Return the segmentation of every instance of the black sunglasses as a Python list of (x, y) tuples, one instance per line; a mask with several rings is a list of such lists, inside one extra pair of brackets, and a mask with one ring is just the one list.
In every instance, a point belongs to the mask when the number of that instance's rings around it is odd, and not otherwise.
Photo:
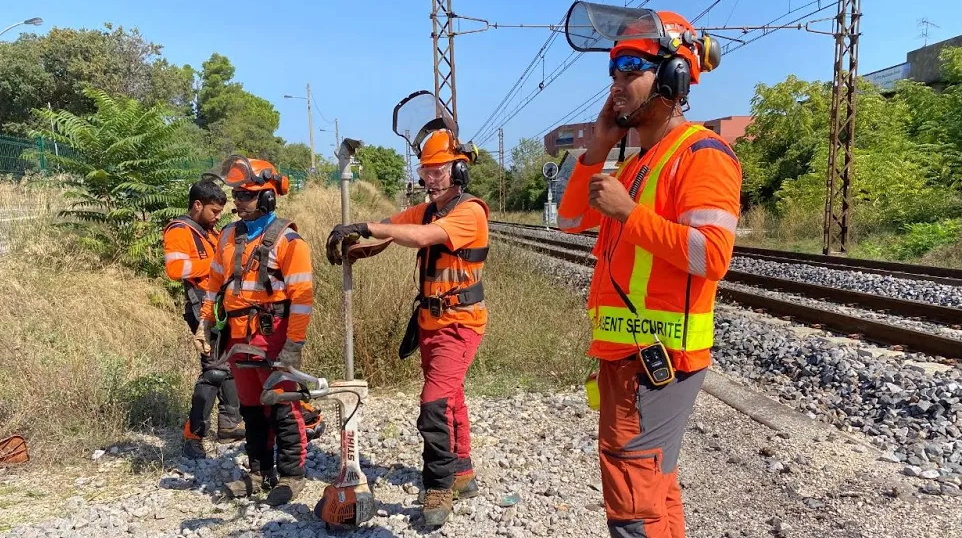
[(256, 191), (238, 190), (232, 190), (232, 198), (237, 201), (244, 202), (248, 202), (256, 198), (258, 194)]

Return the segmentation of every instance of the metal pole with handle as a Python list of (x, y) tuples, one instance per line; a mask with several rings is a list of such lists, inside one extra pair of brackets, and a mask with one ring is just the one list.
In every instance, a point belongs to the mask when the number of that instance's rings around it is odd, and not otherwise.
[[(354, 381), (352, 302), (353, 288), (352, 265), (347, 255), (347, 246), (342, 253), (343, 289), (343, 312), (345, 335), (344, 345), (345, 381)], [(350, 217), (350, 183), (352, 179), (351, 162), (353, 156), (363, 144), (360, 140), (344, 138), (337, 153), (341, 183), (341, 196), (342, 224), (348, 224)]]

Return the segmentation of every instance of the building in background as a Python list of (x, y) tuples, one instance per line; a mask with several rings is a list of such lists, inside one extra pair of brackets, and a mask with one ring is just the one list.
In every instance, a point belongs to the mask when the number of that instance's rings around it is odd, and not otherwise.
[(962, 47), (962, 35), (952, 38), (925, 46), (907, 53), (905, 62), (862, 75), (864, 79), (874, 84), (884, 93), (894, 91), (896, 82), (900, 80), (912, 80), (924, 83), (939, 90), (943, 85), (939, 55), (942, 50), (947, 47)]
[[(558, 156), (560, 152), (587, 148), (593, 138), (594, 132), (594, 121), (585, 123), (569, 124), (557, 127), (546, 135), (543, 140), (547, 153), (553, 156)], [(734, 144), (735, 140), (745, 134), (745, 130), (752, 120), (752, 116), (729, 116), (705, 121), (692, 121), (694, 123), (703, 125), (718, 134), (730, 144)], [(640, 143), (636, 130), (630, 130), (627, 145), (631, 147), (638, 147)]]

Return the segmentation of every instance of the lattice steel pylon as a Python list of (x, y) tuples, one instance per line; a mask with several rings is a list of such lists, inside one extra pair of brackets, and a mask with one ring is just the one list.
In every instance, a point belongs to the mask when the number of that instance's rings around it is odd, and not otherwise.
[(455, 78), (454, 38), (456, 34), (453, 28), (453, 22), (456, 17), (452, 10), (452, 0), (432, 0), (432, 9), (430, 17), (432, 21), (433, 30), (431, 35), (434, 47), (434, 76), (435, 94), (439, 102), (438, 116), (441, 116), (440, 106), (445, 107), (447, 113), (457, 122), (456, 87)]
[(847, 255), (847, 244), (850, 210), (849, 190), (853, 169), (853, 155), (856, 107), (856, 77), (858, 61), (859, 23), (861, 17), (860, 0), (838, 0), (838, 12), (834, 21), (835, 60), (830, 113), (830, 137), (823, 236), (823, 254)]

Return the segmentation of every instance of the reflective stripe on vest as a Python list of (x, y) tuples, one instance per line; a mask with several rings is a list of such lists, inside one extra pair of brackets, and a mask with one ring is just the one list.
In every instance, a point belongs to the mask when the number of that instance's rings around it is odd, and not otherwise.
[[(643, 346), (655, 343), (656, 337), (670, 350), (697, 350), (711, 348), (713, 341), (713, 312), (701, 313), (672, 312), (645, 308), (646, 298), (653, 262), (653, 255), (637, 245), (634, 249), (634, 261), (628, 289), (626, 293), (637, 311), (637, 318), (627, 306), (607, 306), (599, 305), (591, 308), (592, 318), (592, 336), (594, 340), (630, 345), (638, 344)], [(645, 181), (637, 204), (653, 209), (658, 184), (667, 163), (677, 156), (678, 149), (693, 135), (703, 128), (691, 125), (669, 148), (653, 168)]]

